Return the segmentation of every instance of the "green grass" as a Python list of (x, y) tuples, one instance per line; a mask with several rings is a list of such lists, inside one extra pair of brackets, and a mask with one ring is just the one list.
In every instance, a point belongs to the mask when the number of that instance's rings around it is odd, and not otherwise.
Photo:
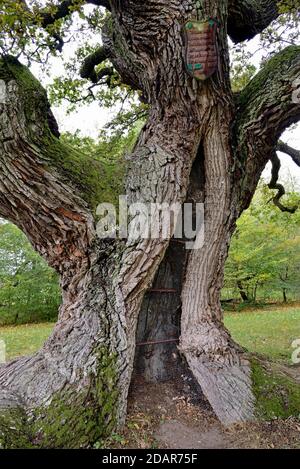
[(6, 345), (6, 359), (8, 360), (18, 356), (28, 355), (33, 353), (40, 348), (50, 334), (54, 326), (54, 323), (42, 323), (40, 324), (28, 324), (16, 326), (6, 326), (0, 327), (0, 340), (4, 340)]
[[(274, 360), (290, 364), (293, 350), (291, 346), (293, 340), (300, 338), (300, 306), (282, 309), (270, 310), (264, 309), (260, 310), (225, 313), (225, 325), (231, 332), (235, 340), (252, 352), (256, 352), (265, 355)], [(0, 327), (0, 338), (6, 342), (7, 360), (22, 355), (31, 354), (41, 347), (45, 340), (49, 335), (53, 327), (54, 323), (43, 323), (39, 324), (29, 324), (25, 325)]]
[(274, 360), (291, 365), (291, 355), (294, 350), (291, 345), (294, 339), (300, 339), (300, 306), (275, 310), (244, 311), (237, 313), (225, 313), (225, 325), (230, 331), (235, 340), (250, 351), (265, 355)]

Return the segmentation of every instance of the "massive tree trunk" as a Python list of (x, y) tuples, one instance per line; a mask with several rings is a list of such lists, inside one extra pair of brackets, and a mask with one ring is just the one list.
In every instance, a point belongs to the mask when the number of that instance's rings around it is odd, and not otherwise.
[[(124, 423), (128, 390), (134, 365), (137, 326), (140, 311), (150, 311), (145, 294), (156, 279), (152, 289), (177, 289), (177, 296), (166, 300), (164, 307), (174, 318), (157, 325), (156, 314), (161, 303), (152, 298), (154, 316), (142, 314), (139, 326), (138, 341), (158, 341), (181, 331), (180, 350), (220, 419), (226, 424), (255, 417), (250, 363), (223, 325), (220, 301), (224, 264), (237, 217), (248, 206), (262, 171), (283, 129), (299, 117), (299, 105), (291, 101), (292, 83), (299, 70), (299, 48), (288, 48), (255, 79), (236, 102), (230, 90), (227, 31), (228, 1), (202, 1), (202, 18), (217, 18), (220, 25), (217, 33), (218, 69), (206, 82), (198, 82), (186, 72), (183, 23), (196, 15), (193, 1), (134, 0), (111, 0), (111, 15), (103, 32), (104, 50), (124, 81), (142, 92), (150, 107), (149, 116), (127, 165), (125, 190), (129, 202), (180, 204), (190, 198), (195, 202), (205, 202), (205, 236), (203, 248), (181, 254), (173, 278), (170, 272), (170, 239), (102, 240), (97, 237), (95, 209), (98, 203), (103, 202), (101, 188), (101, 166), (60, 143), (56, 127), (43, 90), (26, 69), (13, 59), (7, 58), (0, 62), (1, 107), (0, 126), (0, 214), (17, 225), (25, 232), (35, 248), (60, 274), (63, 302), (55, 329), (42, 349), (34, 355), (16, 360), (0, 368), (0, 430), (2, 445), (9, 447), (70, 447), (87, 446)], [(164, 347), (161, 356), (156, 351), (150, 366), (140, 354), (135, 360), (150, 378), (166, 378), (166, 367), (160, 365), (171, 358)], [(181, 310), (181, 327), (176, 315)], [(169, 353), (177, 352), (173, 342)], [(269, 81), (267, 92), (261, 85)]]

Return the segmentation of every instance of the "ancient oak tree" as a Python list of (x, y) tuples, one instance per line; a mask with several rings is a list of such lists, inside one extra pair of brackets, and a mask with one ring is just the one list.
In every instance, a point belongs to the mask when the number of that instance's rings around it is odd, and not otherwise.
[[(116, 73), (122, 83), (140, 92), (141, 99), (149, 105), (148, 117), (126, 165), (124, 190), (129, 202), (181, 204), (188, 200), (203, 202), (205, 209), (205, 236), (203, 248), (187, 251), (169, 239), (141, 239), (137, 242), (98, 238), (96, 234), (96, 206), (102, 201), (103, 173), (100, 163), (62, 143), (43, 87), (16, 58), (4, 54), (0, 62), (0, 214), (23, 230), (36, 250), (59, 272), (63, 300), (54, 331), (41, 350), (32, 356), (20, 358), (0, 367), (0, 436), (2, 447), (87, 447), (124, 423), (128, 392), (134, 366), (138, 363), (151, 375), (156, 365), (159, 376), (167, 373), (160, 361), (168, 360), (164, 347), (150, 370), (143, 356), (136, 356), (136, 337), (155, 340), (164, 338), (162, 331), (174, 334), (177, 330), (172, 318), (179, 312), (181, 317), (179, 351), (221, 421), (226, 424), (256, 418), (256, 404), (251, 357), (234, 341), (224, 326), (220, 300), (224, 266), (230, 241), (237, 219), (250, 202), (264, 167), (273, 156), (282, 132), (300, 119), (300, 100), (295, 98), (295, 84), (300, 72), (300, 47), (290, 45), (275, 55), (237, 96), (231, 91), (228, 36), (236, 43), (253, 38), (281, 15), (276, 0), (203, 0), (197, 2), (190, 0), (90, 0), (79, 2), (64, 0), (49, 8), (31, 9), (31, 2), (5, 2), (13, 11), (16, 4), (34, 31), (48, 29), (49, 46), (60, 50), (64, 45), (58, 29), (66, 17), (71, 22), (73, 11), (85, 2), (106, 10), (100, 47), (85, 58), (81, 66), (81, 75), (95, 83)], [(216, 71), (205, 80), (196, 80), (187, 69), (185, 24), (196, 19), (216, 23), (213, 63)], [(177, 290), (178, 294), (166, 302), (163, 319), (160, 310), (162, 303), (149, 294), (152, 285)], [(15, 27), (1, 22), (7, 36)], [(178, 351), (173, 343), (168, 350)], [(98, 67), (104, 61), (108, 66)]]

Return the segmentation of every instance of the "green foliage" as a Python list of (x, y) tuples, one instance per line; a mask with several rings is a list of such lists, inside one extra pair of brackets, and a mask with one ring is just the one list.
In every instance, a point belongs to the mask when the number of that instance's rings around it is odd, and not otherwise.
[(0, 228), (0, 324), (18, 324), (26, 322), (36, 322), (47, 321), (56, 319), (60, 302), (60, 293), (57, 274), (51, 269), (47, 265), (43, 259), (36, 253), (35, 253), (26, 237), (18, 228), (11, 224), (1, 221)]
[[(116, 116), (107, 126), (113, 130), (123, 131), (129, 128), (141, 119), (145, 119), (149, 107), (140, 100), (137, 92), (121, 82), (117, 73), (103, 77), (98, 83), (92, 84), (87, 80), (80, 77), (80, 68), (85, 58), (99, 47), (99, 39), (104, 23), (109, 29), (110, 25), (110, 15), (96, 5), (91, 5), (84, 9), (84, 0), (75, 0), (67, 13), (46, 26), (44, 22), (45, 16), (56, 14), (61, 3), (55, 0), (32, 0), (26, 4), (23, 0), (7, 0), (0, 5), (0, 53), (24, 58), (29, 65), (34, 61), (43, 65), (44, 71), (51, 67), (51, 58), (55, 56), (56, 64), (60, 61), (59, 66), (63, 71), (53, 78), (53, 82), (49, 86), (49, 93), (51, 102), (59, 105), (66, 103), (70, 112), (74, 111), (80, 104), (87, 104), (95, 100), (99, 102), (101, 106), (115, 109)], [(281, 0), (279, 6), (281, 16), (262, 32), (259, 44), (253, 53), (244, 43), (233, 48), (232, 61), (232, 82), (234, 91), (239, 91), (245, 87), (255, 72), (257, 68), (250, 62), (258, 50), (262, 55), (262, 64), (271, 55), (280, 50), (288, 44), (297, 44), (298, 39), (299, 13), (299, 0)], [(108, 60), (98, 66), (97, 72), (106, 67), (111, 65)], [(67, 48), (67, 54), (60, 56), (61, 47)]]
[[(22, 56), (28, 59), (29, 63), (36, 61), (42, 63), (46, 63), (50, 55), (56, 56), (58, 52), (58, 35), (61, 40), (66, 42), (71, 39), (69, 30), (71, 23), (71, 13), (76, 12), (81, 19), (85, 18), (82, 11), (84, 0), (78, 0), (74, 1), (74, 5), (69, 9), (70, 13), (64, 19), (58, 19), (52, 24), (44, 25), (44, 19), (45, 15), (54, 15), (57, 11), (57, 6), (59, 2), (55, 0), (49, 0), (45, 7), (45, 1), (41, 0), (30, 0), (30, 2), (26, 2), (22, 0), (6, 0), (0, 4), (0, 28), (1, 32), (0, 41), (0, 52), (4, 55), (9, 54), (15, 56)], [(93, 16), (91, 13), (83, 26), (82, 24), (82, 33), (86, 30), (89, 22), (92, 23)]]
[[(283, 213), (271, 201), (274, 194), (261, 183), (250, 207), (238, 221), (236, 233), (233, 237), (225, 270), (225, 288), (222, 296), (237, 297), (243, 290), (250, 301), (261, 300), (278, 299), (284, 294), (291, 299), (300, 298), (300, 252), (299, 248), (300, 236), (300, 214), (299, 209), (295, 214)], [(285, 201), (286, 205), (294, 205), (299, 202), (300, 194), (296, 191), (291, 190)]]
[(117, 134), (109, 135), (107, 131), (102, 130), (97, 141), (90, 137), (83, 137), (78, 129), (74, 134), (67, 132), (61, 135), (61, 142), (71, 146), (75, 149), (79, 150), (84, 153), (89, 155), (100, 162), (120, 164), (121, 160), (123, 160), (126, 153), (130, 153), (136, 141), (139, 131), (139, 126), (135, 126), (131, 131), (123, 135)]
[[(147, 115), (148, 110), (148, 106), (139, 100), (139, 94), (128, 86), (122, 83), (117, 73), (111, 75), (105, 76), (96, 83), (92, 84), (89, 80), (80, 78), (79, 69), (84, 58), (90, 50), (90, 47), (83, 46), (84, 54), (81, 46), (71, 59), (64, 61), (64, 74), (54, 77), (53, 81), (48, 87), (48, 92), (50, 103), (58, 106), (65, 105), (69, 114), (75, 112), (80, 106), (90, 104), (97, 101), (101, 107), (110, 111), (114, 109), (114, 117), (108, 123), (105, 128), (117, 134), (124, 133), (128, 130), (132, 130), (139, 121), (143, 121)], [(97, 73), (111, 65), (107, 60), (96, 67)]]
[(279, 0), (278, 5), (280, 15), (276, 21), (275, 21), (263, 31), (260, 37), (260, 46), (265, 52), (263, 59), (263, 63), (268, 57), (268, 56), (278, 52), (288, 45), (295, 45), (299, 44), (299, 16), (300, 0)]
[[(55, 59), (55, 69), (64, 70), (52, 78), (52, 82), (48, 87), (50, 102), (57, 105), (67, 105), (68, 112), (73, 112), (81, 105), (86, 105), (96, 100), (102, 107), (115, 110), (115, 116), (107, 127), (116, 132), (125, 132), (128, 128), (132, 128), (139, 120), (144, 119), (147, 114), (148, 107), (138, 99), (138, 93), (125, 84), (121, 82), (117, 73), (106, 75), (96, 83), (92, 84), (89, 80), (80, 78), (80, 68), (85, 58), (99, 47), (99, 39), (104, 23), (109, 21), (109, 15), (102, 9), (95, 5), (90, 6), (87, 10), (83, 8), (85, 2), (81, 0), (74, 1), (68, 14), (45, 26), (44, 21), (47, 16), (56, 14), (58, 5), (62, 2), (48, 0), (46, 6), (44, 1), (32, 0), (26, 4), (21, 0), (8, 0), (0, 4), (0, 54), (19, 57), (30, 65), (34, 62), (40, 63), (44, 74), (50, 72), (53, 77), (53, 59)], [(96, 66), (96, 73), (107, 67), (112, 67), (108, 60)], [(60, 52), (62, 47), (69, 51), (61, 57)]]
[(231, 59), (232, 57), (231, 78), (232, 88), (233, 92), (238, 92), (244, 89), (249, 82), (255, 74), (257, 70), (255, 66), (251, 62), (251, 53), (247, 49), (246, 44), (242, 44), (232, 49)]

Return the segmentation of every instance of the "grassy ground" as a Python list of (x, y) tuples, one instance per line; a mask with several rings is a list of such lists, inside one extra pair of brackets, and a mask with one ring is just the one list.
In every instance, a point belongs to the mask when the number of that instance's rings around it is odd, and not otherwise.
[(4, 340), (6, 345), (6, 356), (7, 360), (11, 359), (17, 356), (31, 354), (39, 349), (49, 335), (53, 327), (53, 323), (42, 323), (40, 324), (28, 324), (16, 326), (6, 326), (0, 327), (0, 340)]
[(291, 365), (291, 355), (294, 350), (291, 345), (295, 339), (300, 339), (300, 307), (294, 307), (271, 310), (245, 311), (237, 313), (225, 313), (225, 326), (230, 330), (235, 340), (252, 352), (263, 354), (274, 360), (286, 363)]
[[(291, 355), (293, 350), (291, 346), (293, 340), (300, 339), (300, 305), (284, 308), (255, 310), (238, 312), (227, 312), (225, 315), (225, 323), (227, 327), (231, 332), (235, 340), (252, 352), (257, 352), (265, 355), (274, 360), (290, 364)], [(0, 327), (0, 339), (4, 340), (6, 344), (7, 360), (20, 355), (30, 354), (38, 349), (49, 335), (53, 327), (53, 323), (44, 323), (15, 326), (10, 326)]]
[[(299, 448), (300, 436), (300, 427), (298, 418), (278, 419), (271, 422), (257, 422), (237, 425), (227, 429), (220, 424), (204, 397), (197, 394), (197, 400), (191, 390), (187, 390), (188, 382), (176, 379), (170, 382), (152, 384), (144, 383), (142, 377), (137, 377), (130, 396), (127, 422), (123, 431), (119, 434), (114, 434), (106, 441), (99, 443), (99, 447), (128, 449), (129, 448), (233, 448)], [(290, 364), (290, 358), (293, 350), (291, 346), (292, 341), (300, 337), (300, 305), (284, 308), (266, 309), (225, 313), (225, 322), (236, 340), (251, 351), (264, 354), (274, 360)], [(7, 360), (19, 355), (30, 354), (39, 348), (50, 333), (53, 327), (53, 323), (45, 323), (7, 327), (0, 327), (0, 339), (5, 340), (7, 347)]]

